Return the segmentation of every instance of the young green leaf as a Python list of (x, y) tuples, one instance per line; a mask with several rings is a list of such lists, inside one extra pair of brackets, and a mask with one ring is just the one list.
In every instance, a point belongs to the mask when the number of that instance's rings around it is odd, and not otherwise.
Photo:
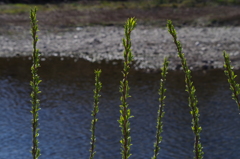
[(239, 84), (235, 81), (235, 77), (236, 79), (237, 75), (236, 76), (233, 70), (233, 66), (231, 66), (230, 58), (229, 57), (229, 53), (228, 55), (225, 51), (223, 52), (224, 62), (225, 60), (224, 65), (225, 70), (224, 72), (228, 79), (228, 83), (230, 84), (230, 90), (232, 91), (232, 95), (233, 101), (234, 99), (238, 106), (239, 111), (240, 110), (240, 106), (239, 97), (238, 97), (240, 93), (240, 88)]
[(32, 114), (32, 151), (31, 151), (33, 159), (38, 159), (40, 155), (40, 150), (38, 145), (39, 143), (38, 139), (39, 133), (39, 122), (38, 124), (39, 118), (38, 112), (40, 109), (40, 101), (38, 98), (38, 94), (41, 93), (38, 86), (39, 85), (41, 81), (37, 73), (40, 66), (39, 61), (39, 55), (40, 57), (39, 51), (36, 47), (38, 41), (38, 37), (37, 34), (38, 28), (36, 14), (37, 11), (36, 6), (33, 10), (32, 8), (30, 12), (31, 28), (31, 33), (33, 41), (33, 51), (32, 55), (33, 63), (31, 67), (32, 79), (32, 81), (30, 81), (30, 85), (32, 88), (33, 89), (31, 95), (32, 110), (30, 111)]
[(169, 19), (167, 23), (168, 32), (172, 35), (173, 39), (174, 42), (177, 48), (178, 55), (181, 60), (183, 70), (185, 74), (186, 91), (188, 92), (189, 96), (189, 106), (191, 110), (192, 120), (192, 127), (191, 127), (195, 136), (194, 150), (193, 151), (195, 155), (194, 159), (202, 159), (204, 154), (202, 150), (203, 148), (200, 141), (200, 133), (202, 129), (201, 128), (199, 124), (199, 111), (197, 105), (198, 101), (195, 94), (196, 90), (193, 84), (191, 75), (191, 71), (188, 66), (187, 63), (187, 62), (183, 52), (182, 54), (182, 47), (180, 41), (177, 40), (177, 33), (171, 21)]
[(124, 65), (122, 73), (123, 75), (123, 79), (124, 80), (120, 81), (120, 86), (119, 90), (122, 95), (120, 98), (122, 104), (120, 106), (120, 117), (118, 121), (120, 125), (122, 134), (122, 137), (120, 141), (121, 145), (121, 149), (122, 159), (127, 159), (131, 156), (130, 149), (131, 143), (130, 128), (130, 124), (129, 119), (134, 116), (131, 116), (131, 113), (129, 107), (128, 109), (127, 98), (129, 98), (130, 97), (129, 92), (130, 89), (128, 83), (128, 76), (130, 68), (130, 65), (133, 59), (133, 57), (131, 49), (131, 33), (135, 27), (136, 25), (136, 19), (134, 18), (129, 18), (125, 24), (124, 28), (125, 36), (122, 41), (123, 42), (124, 50), (123, 56), (124, 58)]
[(163, 125), (162, 118), (163, 118), (165, 113), (164, 110), (165, 102), (164, 104), (164, 99), (166, 98), (165, 94), (166, 90), (165, 86), (167, 71), (169, 61), (165, 57), (163, 66), (161, 70), (162, 70), (161, 77), (162, 75), (162, 79), (160, 81), (159, 95), (160, 95), (159, 101), (160, 103), (158, 111), (157, 125), (156, 128), (157, 128), (156, 135), (156, 142), (154, 144), (154, 154), (152, 158), (153, 159), (157, 159), (157, 156), (159, 153), (160, 148), (159, 145), (161, 143), (162, 139), (161, 134), (163, 131)]
[(98, 121), (97, 116), (99, 109), (99, 105), (98, 107), (99, 102), (99, 98), (102, 96), (99, 94), (102, 87), (102, 84), (99, 79), (100, 78), (101, 70), (95, 70), (95, 89), (93, 90), (94, 94), (94, 99), (93, 110), (91, 115), (93, 118), (91, 123), (91, 127), (90, 131), (92, 132), (91, 137), (91, 141), (90, 143), (91, 147), (89, 151), (90, 151), (90, 155), (89, 159), (93, 159), (96, 152), (95, 151), (96, 136), (95, 135), (95, 129), (97, 121)]

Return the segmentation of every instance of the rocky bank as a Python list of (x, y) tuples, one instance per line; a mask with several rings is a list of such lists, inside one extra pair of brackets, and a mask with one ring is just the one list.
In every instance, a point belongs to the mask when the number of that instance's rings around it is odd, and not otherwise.
[[(56, 31), (41, 30), (38, 34), (39, 38), (38, 47), (42, 55), (43, 60), (49, 56), (57, 56), (78, 58), (82, 58), (93, 62), (105, 60), (108, 61), (123, 59), (122, 55), (123, 51), (122, 39), (124, 35), (123, 27), (111, 26), (89, 26), (85, 27), (78, 27), (63, 29)], [(231, 56), (232, 62), (236, 69), (240, 68), (240, 27), (206, 27), (202, 28), (190, 27), (184, 27), (180, 28), (176, 28), (179, 40), (182, 42), (183, 49), (190, 67), (195, 70), (200, 69), (204, 69), (223, 68), (223, 60), (222, 53), (225, 49)], [(169, 67), (174, 70), (181, 69), (180, 65), (180, 61), (177, 56), (176, 48), (171, 37), (166, 28), (161, 28), (141, 26), (137, 26), (132, 35), (132, 48), (135, 59), (135, 63), (134, 65), (136, 69), (155, 70), (159, 69), (163, 62), (164, 57), (169, 57), (170, 63)], [(32, 51), (30, 32), (25, 28), (19, 27), (15, 27), (10, 30), (15, 30), (14, 33), (7, 31), (10, 28), (6, 28), (6, 33), (0, 35), (0, 57), (26, 56), (30, 56)]]

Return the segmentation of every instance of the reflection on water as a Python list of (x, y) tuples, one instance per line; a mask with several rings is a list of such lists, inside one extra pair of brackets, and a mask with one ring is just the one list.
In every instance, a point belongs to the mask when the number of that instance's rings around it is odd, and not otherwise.
[[(119, 114), (120, 95), (119, 90), (119, 81), (121, 78), (121, 62), (117, 61), (110, 63), (97, 64), (81, 60), (66, 59), (62, 61), (58, 58), (50, 58), (41, 62), (41, 66), (39, 73), (43, 81), (40, 85), (41, 93), (40, 97), (41, 101), (40, 122), (40, 146), (42, 155), (41, 158), (50, 159), (73, 159), (78, 158), (85, 159), (89, 157), (90, 127), (92, 105), (93, 101), (94, 77), (93, 70), (99, 68), (103, 69), (101, 78), (103, 85), (100, 102), (100, 110), (98, 116), (97, 130), (96, 159), (110, 159), (121, 158), (119, 141), (121, 134), (118, 122)], [(200, 123), (203, 129), (201, 134), (202, 144), (204, 147), (205, 159), (238, 159), (240, 155), (240, 116), (236, 104), (232, 101), (231, 96), (225, 76), (221, 70), (212, 70), (205, 72), (194, 72), (193, 77), (196, 86), (200, 112)], [(31, 77), (30, 71), (31, 61), (23, 58), (2, 59), (0, 61), (0, 159), (25, 159), (31, 157), (30, 151), (31, 147), (31, 131), (30, 96), (31, 88), (29, 84)], [(129, 100), (130, 107), (134, 116), (131, 120), (132, 140), (133, 144), (131, 148), (133, 154), (131, 158), (136, 159), (146, 159), (151, 157), (153, 153), (153, 145), (155, 133), (157, 109), (158, 109), (158, 93), (160, 73), (146, 73), (132, 70), (129, 79), (131, 89), (130, 92), (132, 96)], [(189, 159), (193, 158), (193, 134), (191, 130), (191, 118), (187, 101), (187, 94), (184, 90), (184, 76), (182, 72), (170, 72), (168, 75), (166, 107), (165, 108), (163, 140), (161, 146), (159, 159)]]

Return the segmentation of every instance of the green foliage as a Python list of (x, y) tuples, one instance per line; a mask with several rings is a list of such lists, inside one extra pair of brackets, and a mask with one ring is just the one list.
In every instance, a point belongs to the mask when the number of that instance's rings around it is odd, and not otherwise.
[(236, 84), (235, 77), (236, 79), (237, 75), (236, 76), (233, 70), (233, 66), (232, 68), (230, 60), (229, 56), (230, 55), (225, 52), (225, 51), (223, 52), (224, 62), (225, 60), (224, 65), (225, 70), (224, 72), (228, 79), (228, 83), (230, 84), (230, 89), (232, 92), (232, 97), (236, 102), (238, 106), (239, 111), (240, 109), (240, 105), (238, 95), (239, 97), (240, 91), (240, 86), (237, 82)]
[(161, 74), (162, 78), (160, 81), (160, 85), (159, 92), (158, 92), (160, 96), (159, 101), (160, 103), (158, 111), (157, 125), (156, 128), (157, 128), (156, 135), (156, 142), (154, 144), (154, 154), (152, 158), (153, 159), (157, 159), (157, 156), (159, 153), (160, 148), (159, 145), (161, 143), (162, 139), (162, 137), (160, 136), (163, 130), (163, 124), (162, 119), (164, 115), (164, 105), (165, 107), (164, 99), (166, 98), (165, 94), (166, 90), (165, 86), (166, 80), (167, 70), (169, 62), (168, 61), (165, 57), (163, 66), (161, 70), (162, 70)]
[[(130, 97), (129, 92), (130, 88), (128, 84), (128, 74), (129, 76), (131, 62), (133, 61), (133, 57), (131, 47), (131, 33), (136, 26), (136, 18), (129, 18), (125, 24), (124, 27), (125, 36), (122, 41), (123, 42), (124, 50), (123, 57), (124, 55), (124, 64), (122, 73), (124, 78), (120, 82), (120, 88), (119, 90), (121, 94), (120, 117), (118, 121), (121, 127), (122, 137), (120, 141), (121, 145), (121, 149), (122, 159), (127, 159), (131, 156), (130, 149), (131, 143), (130, 128), (130, 124), (129, 119), (132, 117), (131, 112), (128, 106), (127, 99)], [(39, 122), (38, 124), (39, 117), (38, 112), (40, 109), (40, 101), (38, 98), (38, 94), (41, 93), (38, 86), (41, 82), (40, 78), (37, 73), (40, 66), (39, 59), (40, 56), (39, 51), (36, 46), (38, 41), (38, 37), (37, 34), (38, 28), (36, 15), (37, 9), (35, 8), (30, 10), (31, 29), (31, 33), (33, 41), (33, 51), (32, 55), (33, 63), (31, 67), (32, 79), (30, 83), (32, 88), (31, 97), (32, 111), (31, 109), (32, 117), (32, 152), (33, 159), (38, 159), (40, 155), (40, 149), (38, 148), (39, 140), (38, 142), (39, 130)], [(172, 35), (175, 44), (177, 48), (178, 55), (181, 60), (183, 70), (185, 74), (186, 91), (187, 91), (189, 95), (188, 100), (190, 109), (191, 109), (190, 113), (192, 116), (192, 124), (191, 128), (195, 136), (194, 151), (194, 159), (202, 159), (204, 154), (202, 150), (203, 148), (200, 141), (200, 133), (202, 129), (199, 124), (199, 110), (197, 106), (198, 102), (197, 98), (195, 94), (196, 90), (193, 84), (192, 80), (191, 71), (188, 66), (185, 57), (183, 52), (182, 54), (182, 47), (180, 42), (177, 38), (177, 33), (171, 21), (169, 19), (167, 25), (169, 33)], [(166, 78), (169, 61), (165, 57), (161, 74), (162, 78), (160, 81), (160, 87), (157, 93), (160, 95), (159, 100), (158, 118), (157, 119), (156, 141), (154, 144), (154, 154), (152, 159), (157, 159), (160, 149), (159, 145), (162, 140), (161, 134), (163, 130), (163, 124), (162, 119), (164, 116), (165, 97), (166, 87), (165, 89)], [(92, 114), (91, 114), (93, 118), (91, 122), (91, 142), (90, 155), (89, 159), (93, 159), (96, 152), (95, 151), (96, 136), (95, 135), (96, 124), (98, 120), (97, 115), (99, 111), (99, 98), (101, 97), (100, 92), (102, 85), (99, 79), (101, 74), (101, 70), (95, 70), (95, 80), (94, 99)], [(240, 110), (240, 105), (238, 97), (240, 93), (240, 85), (234, 79), (238, 76), (234, 74), (233, 69), (230, 62), (229, 55), (224, 50), (223, 54), (225, 62), (224, 65), (226, 75), (232, 91), (232, 97), (236, 102)]]
[(33, 62), (32, 66), (31, 66), (32, 80), (30, 83), (31, 86), (33, 90), (31, 94), (32, 101), (31, 99), (32, 107), (32, 111), (31, 109), (32, 117), (32, 149), (31, 154), (32, 152), (33, 159), (38, 159), (38, 158), (40, 155), (40, 149), (38, 148), (38, 144), (39, 128), (39, 122), (38, 124), (39, 117), (38, 112), (40, 109), (40, 101), (38, 98), (38, 94), (41, 93), (38, 86), (41, 81), (37, 73), (40, 66), (39, 61), (39, 55), (40, 57), (39, 51), (36, 47), (36, 46), (38, 39), (37, 33), (38, 29), (37, 21), (36, 17), (36, 13), (37, 9), (35, 7), (33, 10), (32, 8), (30, 12), (31, 26), (31, 31), (33, 42), (33, 52), (32, 56)]
[(173, 39), (174, 42), (177, 48), (179, 58), (181, 59), (182, 67), (185, 74), (186, 91), (188, 92), (189, 96), (188, 101), (189, 99), (189, 106), (191, 110), (190, 112), (192, 116), (192, 130), (195, 136), (194, 151), (195, 155), (194, 159), (202, 159), (203, 157), (203, 150), (202, 152), (203, 147), (201, 146), (200, 139), (200, 133), (202, 129), (199, 124), (199, 110), (197, 106), (198, 101), (195, 94), (196, 90), (193, 84), (191, 75), (191, 71), (188, 66), (185, 57), (183, 52), (182, 54), (182, 47), (180, 41), (177, 40), (177, 34), (171, 21), (169, 20), (168, 19), (167, 26), (168, 30), (171, 35), (172, 35)]
[(120, 141), (121, 145), (122, 144), (121, 148), (122, 152), (122, 159), (127, 159), (131, 156), (130, 149), (131, 143), (130, 128), (130, 124), (129, 119), (134, 116), (131, 116), (130, 108), (129, 110), (127, 100), (130, 97), (129, 92), (130, 88), (128, 84), (128, 76), (130, 68), (130, 65), (133, 60), (133, 57), (131, 49), (131, 33), (135, 27), (136, 26), (136, 22), (135, 18), (129, 18), (126, 23), (124, 27), (125, 34), (125, 38), (123, 38), (124, 54), (124, 67), (122, 72), (123, 76), (123, 80), (121, 81), (120, 82), (120, 92), (122, 95), (120, 99), (122, 104), (120, 106), (120, 118), (118, 121), (122, 130), (122, 137)]
[(92, 132), (91, 139), (91, 143), (90, 141), (91, 146), (90, 151), (90, 155), (89, 159), (93, 159), (96, 152), (94, 151), (95, 147), (96, 140), (95, 131), (96, 124), (98, 120), (96, 117), (98, 112), (99, 112), (99, 98), (102, 96), (99, 94), (102, 87), (102, 84), (99, 79), (100, 78), (101, 70), (95, 70), (95, 81), (94, 98), (94, 104), (92, 114), (93, 118), (91, 123), (91, 127), (90, 131)]

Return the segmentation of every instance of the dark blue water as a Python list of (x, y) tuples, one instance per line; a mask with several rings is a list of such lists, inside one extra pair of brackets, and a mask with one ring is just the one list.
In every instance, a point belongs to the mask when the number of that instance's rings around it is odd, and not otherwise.
[[(96, 159), (113, 159), (121, 158), (119, 141), (121, 136), (121, 130), (117, 121), (119, 117), (119, 105), (120, 103), (119, 82), (121, 78), (121, 62), (117, 61), (108, 63), (104, 62), (100, 64), (87, 62), (88, 61), (69, 59), (49, 58), (41, 62), (41, 66), (39, 73), (43, 81), (40, 85), (41, 93), (40, 97), (41, 102), (40, 121), (40, 135), (39, 139), (42, 159), (87, 159), (89, 155), (91, 114), (93, 99), (94, 79), (93, 69), (102, 68), (102, 73), (101, 78), (103, 85), (100, 102), (100, 110), (98, 116), (97, 130)], [(200, 122), (203, 130), (201, 134), (201, 141), (205, 151), (204, 159), (239, 159), (240, 153), (240, 115), (236, 104), (231, 98), (231, 93), (225, 76), (222, 70), (210, 70), (203, 72), (201, 71), (193, 72), (193, 78), (197, 91), (197, 96), (199, 100)], [(31, 77), (30, 71), (31, 61), (26, 58), (19, 58), (3, 59), (0, 59), (0, 159), (24, 159), (31, 158), (31, 111), (30, 96), (31, 88), (29, 84)], [(158, 105), (158, 94), (160, 73), (147, 73), (132, 70), (130, 75), (129, 82), (131, 88), (130, 93), (129, 104), (134, 118), (130, 119), (131, 124), (132, 142), (131, 151), (133, 159), (145, 159), (150, 158), (153, 154), (153, 142), (155, 141), (156, 121)], [(166, 104), (165, 109), (163, 138), (159, 158), (164, 159), (192, 159), (194, 138), (191, 128), (191, 117), (184, 85), (184, 74), (181, 72), (170, 72), (168, 75)]]

